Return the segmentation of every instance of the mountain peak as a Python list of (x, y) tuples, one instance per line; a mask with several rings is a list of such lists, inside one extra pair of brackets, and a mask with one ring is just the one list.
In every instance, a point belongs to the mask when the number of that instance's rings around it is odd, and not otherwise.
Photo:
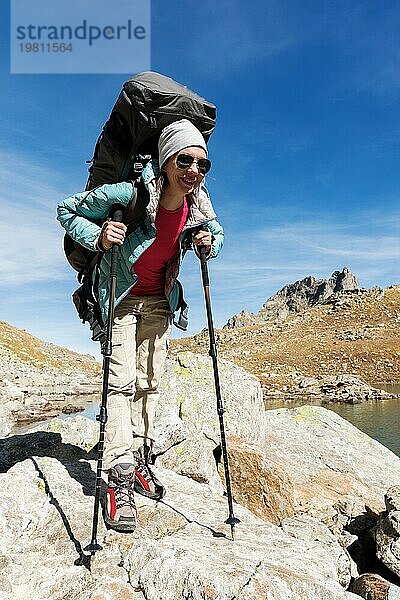
[(290, 314), (300, 313), (304, 311), (308, 308), (326, 302), (333, 294), (337, 294), (344, 291), (360, 290), (360, 285), (356, 277), (347, 266), (340, 271), (334, 271), (328, 279), (318, 279), (310, 275), (301, 280), (285, 286), (265, 302), (258, 314), (251, 314), (244, 310), (240, 313), (230, 318), (223, 328), (229, 329), (259, 323), (260, 321), (283, 320)]

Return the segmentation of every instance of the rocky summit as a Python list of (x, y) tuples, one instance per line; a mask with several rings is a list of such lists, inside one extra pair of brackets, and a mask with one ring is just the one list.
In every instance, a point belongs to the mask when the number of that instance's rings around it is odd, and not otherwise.
[(309, 276), (301, 280), (285, 286), (274, 295), (266, 301), (260, 310), (256, 315), (252, 315), (245, 310), (238, 314), (230, 318), (223, 328), (230, 329), (247, 325), (271, 321), (283, 321), (290, 315), (304, 312), (309, 307), (324, 303), (334, 295), (344, 291), (359, 290), (360, 286), (356, 277), (346, 266), (340, 271), (336, 271), (327, 279), (317, 279), (313, 276)]

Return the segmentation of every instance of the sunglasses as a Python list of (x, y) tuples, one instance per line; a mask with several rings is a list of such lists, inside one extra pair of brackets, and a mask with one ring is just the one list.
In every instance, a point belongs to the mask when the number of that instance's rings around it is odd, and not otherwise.
[(192, 156), (188, 154), (182, 153), (176, 157), (176, 164), (178, 168), (185, 170), (189, 168), (193, 163), (197, 163), (198, 170), (203, 176), (210, 171), (211, 167), (211, 162), (208, 158), (204, 158), (196, 159)]

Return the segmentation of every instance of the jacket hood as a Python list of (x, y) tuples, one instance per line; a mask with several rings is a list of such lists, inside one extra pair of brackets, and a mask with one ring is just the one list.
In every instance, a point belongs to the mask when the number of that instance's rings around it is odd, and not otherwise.
[[(150, 193), (150, 197), (149, 212), (155, 214), (162, 188), (163, 180), (157, 159), (151, 159), (146, 165), (141, 176), (143, 181)], [(210, 220), (216, 218), (216, 214), (212, 206), (207, 189), (203, 184), (193, 193), (189, 194), (188, 198), (192, 208), (190, 222), (196, 223), (198, 221)]]

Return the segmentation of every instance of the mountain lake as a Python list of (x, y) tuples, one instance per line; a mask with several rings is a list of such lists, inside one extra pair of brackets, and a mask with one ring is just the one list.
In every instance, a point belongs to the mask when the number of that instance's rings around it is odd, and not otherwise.
[[(266, 404), (266, 410), (282, 408), (292, 408), (307, 404), (315, 406), (321, 405), (328, 409), (333, 411), (351, 423), (359, 429), (384, 445), (400, 457), (400, 384), (373, 384), (373, 386), (394, 394), (399, 394), (398, 398), (383, 400), (371, 400), (358, 404), (332, 403), (326, 404), (311, 402), (307, 399), (300, 401), (271, 401)], [(99, 402), (82, 402), (78, 402), (85, 407), (81, 413), (73, 413), (95, 420), (99, 410)], [(12, 433), (20, 435), (28, 431), (33, 426), (26, 425), (20, 426), (16, 425)], [(61, 418), (69, 418), (74, 415), (59, 414)], [(34, 427), (38, 426), (40, 422), (35, 422)]]
[[(306, 404), (317, 405), (321, 405), (328, 409), (333, 411), (351, 423), (359, 429), (384, 445), (400, 457), (400, 397), (394, 399), (367, 401), (360, 404), (330, 403), (328, 404), (312, 403), (308, 400), (292, 402), (288, 401), (284, 402), (270, 402), (266, 404), (266, 410), (281, 408), (292, 408)], [(92, 402), (79, 414), (94, 420), (98, 412), (98, 402)], [(400, 394), (400, 384), (375, 384), (374, 386), (393, 394)]]

